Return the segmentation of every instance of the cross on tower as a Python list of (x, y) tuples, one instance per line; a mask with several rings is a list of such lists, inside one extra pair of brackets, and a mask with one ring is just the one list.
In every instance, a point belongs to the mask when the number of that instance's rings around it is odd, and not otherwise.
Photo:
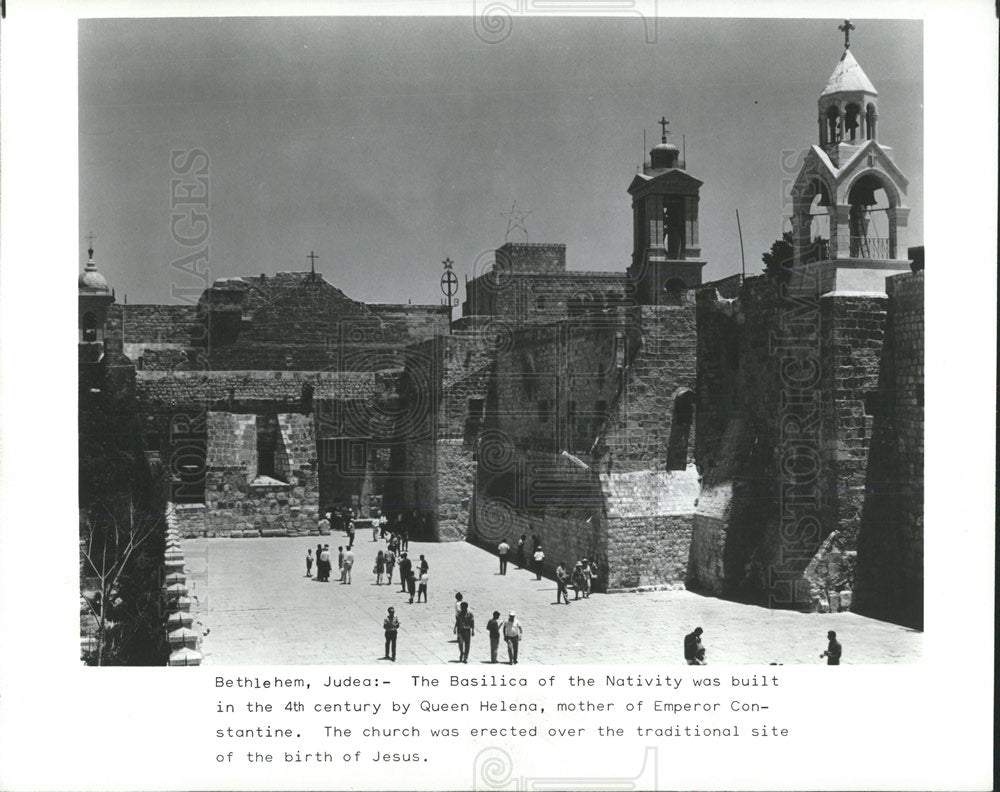
[(667, 142), (667, 137), (670, 133), (666, 127), (670, 124), (665, 118), (665, 116), (661, 116), (661, 119), (657, 123), (661, 125), (662, 133), (662, 142), (665, 143)]
[(843, 32), (845, 37), (844, 44), (845, 50), (850, 48), (850, 44), (849, 39), (850, 31), (856, 29), (856, 27), (849, 19), (845, 19), (843, 24), (839, 25), (838, 29)]
[(312, 250), (307, 257), (311, 262), (311, 273), (315, 276), (315, 261), (318, 257)]
[(88, 233), (87, 237), (89, 245), (88, 252), (90, 258), (93, 258), (94, 249), (93, 248), (93, 243), (96, 238), (96, 236), (92, 231)]

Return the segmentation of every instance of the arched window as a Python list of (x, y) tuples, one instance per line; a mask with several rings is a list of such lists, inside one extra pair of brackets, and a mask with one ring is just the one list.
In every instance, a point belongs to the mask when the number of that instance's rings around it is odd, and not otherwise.
[(82, 321), (83, 341), (88, 342), (93, 342), (97, 341), (97, 319), (95, 314), (91, 312), (84, 313)]
[(846, 106), (844, 122), (845, 126), (845, 135), (848, 140), (853, 141), (860, 140), (862, 136), (861, 123), (861, 109), (857, 104), (851, 103)]
[(826, 112), (827, 126), (827, 142), (831, 144), (838, 143), (841, 139), (840, 116), (840, 112), (838, 107), (834, 105), (828, 108)]
[(667, 305), (680, 305), (682, 301), (682, 296), (685, 289), (685, 284), (680, 278), (672, 278), (666, 282), (663, 288), (662, 300), (662, 304)]
[(874, 104), (869, 103), (866, 108), (866, 139), (871, 140), (876, 140), (876, 129), (877, 113)]

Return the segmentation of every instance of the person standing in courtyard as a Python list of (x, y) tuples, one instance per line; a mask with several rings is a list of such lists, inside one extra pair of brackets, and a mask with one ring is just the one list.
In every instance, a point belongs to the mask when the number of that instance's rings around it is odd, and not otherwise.
[(407, 590), (409, 594), (409, 602), (411, 605), (414, 601), (416, 586), (416, 572), (411, 565), (410, 569), (408, 570), (407, 581), (406, 579)]
[(343, 561), (344, 557), (344, 550), (343, 546), (338, 546), (338, 560), (339, 582), (344, 583), (344, 565)]
[(385, 640), (385, 650), (384, 659), (388, 659), (395, 662), (396, 658), (396, 649), (397, 637), (399, 626), (399, 620), (396, 618), (393, 606), (387, 609), (387, 616), (384, 620), (383, 625)]
[(699, 626), (695, 628), (692, 632), (686, 635), (684, 639), (684, 658), (688, 665), (699, 665), (697, 661), (699, 650), (703, 650), (701, 639), (704, 630)]
[(391, 548), (386, 551), (385, 558), (385, 565), (387, 576), (387, 583), (391, 586), (393, 572), (396, 562), (395, 554)]
[(507, 620), (503, 626), (503, 634), (507, 647), (509, 662), (512, 665), (518, 663), (518, 654), (519, 642), (522, 636), (522, 629), (521, 625), (516, 619), (515, 611), (511, 611)]
[(322, 577), (322, 568), (321, 557), (323, 549), (322, 543), (317, 544), (315, 557), (316, 569), (316, 581), (321, 581)]
[(405, 552), (402, 552), (400, 557), (399, 564), (399, 574), (401, 586), (400, 593), (406, 593), (407, 587), (407, 581), (412, 568), (412, 563)]
[(494, 611), (492, 619), (487, 624), (487, 630), (489, 635), (490, 647), (490, 661), (493, 665), (497, 663), (497, 656), (500, 639), (501, 628), (500, 615), (500, 611)]
[(347, 530), (348, 542), (348, 549), (352, 548), (354, 543), (356, 532), (355, 525), (353, 519), (349, 518)]
[(419, 603), (422, 597), (425, 605), (427, 601), (427, 589), (429, 578), (428, 570), (424, 569), (420, 574), (418, 582), (417, 597), (417, 602)]
[(427, 572), (429, 569), (429, 565), (425, 558), (425, 557), (422, 553), (419, 557), (419, 572)]
[(349, 546), (343, 557), (343, 582), (346, 584), (352, 584), (351, 574), (355, 558), (354, 553)]
[(592, 584), (592, 571), (589, 562), (587, 558), (582, 558), (582, 565), (583, 594), (584, 598), (589, 598)]
[(404, 524), (401, 531), (400, 542), (400, 546), (402, 551), (408, 551), (409, 539), (409, 527), (405, 524)]
[(533, 554), (533, 563), (537, 580), (542, 580), (542, 569), (545, 556), (540, 544), (537, 544)]
[(576, 561), (571, 578), (575, 593), (574, 599), (577, 600), (580, 598), (580, 594), (584, 589), (584, 583), (582, 562)]
[(323, 545), (320, 556), (318, 574), (318, 579), (324, 582), (328, 582), (331, 568), (331, 562), (329, 549), (329, 545)]
[(839, 665), (842, 654), (842, 647), (837, 639), (836, 632), (831, 630), (827, 633), (828, 641), (828, 649), (822, 653), (820, 657), (827, 657), (827, 665)]
[(557, 604), (563, 601), (567, 604), (569, 604), (567, 584), (569, 580), (569, 575), (566, 568), (565, 562), (561, 561), (556, 569), (557, 595)]
[(474, 634), (474, 617), (470, 610), (467, 602), (462, 602), (460, 608), (456, 621), (455, 633), (458, 635), (459, 654), (460, 653), (459, 661), (467, 664), (471, 638)]
[(312, 575), (313, 557), (311, 548), (307, 549), (306, 564), (306, 577), (311, 579)]
[(320, 535), (328, 535), (330, 531), (330, 524), (329, 520), (327, 516), (323, 516), (318, 523), (318, 531)]
[(375, 560), (374, 571), (376, 575), (376, 585), (381, 585), (383, 576), (385, 571), (385, 556), (384, 551), (380, 549), (377, 553)]
[(503, 538), (498, 546), (498, 550), (500, 573), (502, 575), (506, 575), (508, 560), (508, 555), (510, 551), (510, 547), (505, 538)]
[(526, 555), (525, 540), (526, 536), (522, 535), (518, 542), (516, 552), (516, 562), (519, 569), (523, 569), (526, 565)]

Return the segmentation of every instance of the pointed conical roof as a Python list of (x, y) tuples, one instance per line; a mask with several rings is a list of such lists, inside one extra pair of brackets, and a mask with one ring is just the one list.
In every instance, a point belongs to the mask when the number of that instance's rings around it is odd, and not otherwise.
[(844, 92), (863, 92), (877, 95), (877, 91), (849, 49), (845, 49), (843, 54), (820, 96)]

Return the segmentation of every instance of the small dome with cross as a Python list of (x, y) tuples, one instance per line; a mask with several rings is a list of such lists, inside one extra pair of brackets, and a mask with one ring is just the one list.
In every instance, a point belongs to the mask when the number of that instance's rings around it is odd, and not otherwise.
[(110, 290), (106, 278), (98, 271), (93, 258), (93, 248), (88, 251), (89, 257), (84, 270), (80, 275), (78, 281), (78, 287), (80, 291), (96, 294), (109, 294)]

